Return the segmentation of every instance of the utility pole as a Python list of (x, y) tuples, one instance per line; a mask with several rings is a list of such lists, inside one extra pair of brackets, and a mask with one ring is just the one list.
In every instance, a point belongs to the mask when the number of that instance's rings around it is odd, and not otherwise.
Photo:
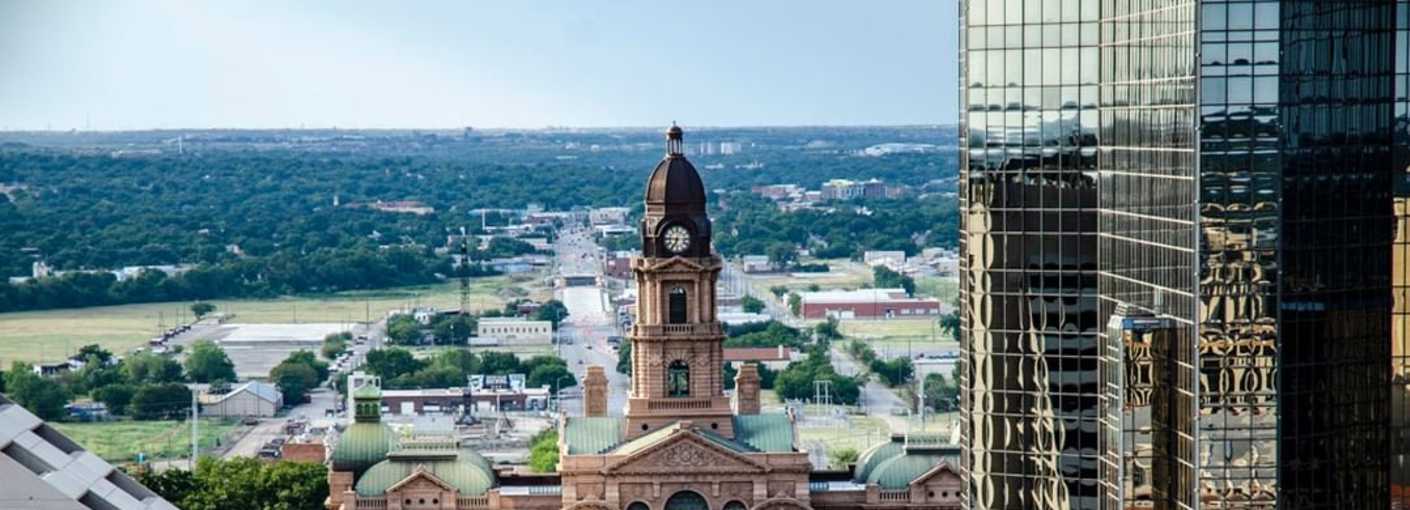
[(925, 380), (926, 378), (922, 376), (919, 384), (920, 390), (918, 394), (919, 399), (920, 415), (921, 430), (925, 431)]
[(197, 392), (193, 390), (191, 393), (192, 397), (191, 404), (191, 414), (192, 418), (191, 423), (191, 456), (188, 468), (193, 471), (196, 463), (198, 452), (198, 423), (199, 415), (197, 397)]

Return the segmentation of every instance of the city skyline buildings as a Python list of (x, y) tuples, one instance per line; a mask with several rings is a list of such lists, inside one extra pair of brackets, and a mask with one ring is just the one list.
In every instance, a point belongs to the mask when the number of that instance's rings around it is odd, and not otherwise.
[[(1393, 465), (1403, 465), (1405, 406), (1392, 419), (1391, 391), (1403, 399), (1403, 378), (1391, 381), (1392, 299), (1392, 175), (1405, 170), (1405, 129), (1406, 1), (981, 1), (961, 2), (962, 199), (963, 416), (970, 508), (1381, 508), (1390, 504)], [(1404, 335), (1396, 335), (1396, 375), (1404, 374)]]

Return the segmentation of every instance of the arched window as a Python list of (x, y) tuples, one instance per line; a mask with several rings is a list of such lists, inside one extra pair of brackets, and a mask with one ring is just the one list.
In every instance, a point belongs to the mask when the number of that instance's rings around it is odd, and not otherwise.
[(730, 501), (724, 505), (723, 510), (748, 510), (745, 504), (741, 502), (736, 500), (737, 501)]
[(669, 397), (688, 397), (690, 393), (689, 386), (689, 366), (684, 362), (680, 360), (676, 360), (669, 365), (667, 372), (667, 378), (666, 385)]
[(683, 324), (688, 322), (687, 305), (687, 293), (684, 287), (674, 287), (670, 290), (668, 307), (669, 311), (668, 322), (672, 324)]
[(630, 504), (626, 507), (626, 510), (650, 510), (648, 505), (642, 502), (634, 502)]
[(669, 498), (665, 505), (665, 510), (709, 510), (708, 503), (704, 497), (695, 492), (686, 490), (676, 493)]

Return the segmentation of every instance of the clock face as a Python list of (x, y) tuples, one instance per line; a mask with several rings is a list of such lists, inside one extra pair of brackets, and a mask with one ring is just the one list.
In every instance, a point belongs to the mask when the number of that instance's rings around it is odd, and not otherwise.
[(668, 228), (664, 234), (664, 244), (667, 249), (673, 253), (681, 253), (690, 247), (690, 232), (681, 226), (677, 225)]

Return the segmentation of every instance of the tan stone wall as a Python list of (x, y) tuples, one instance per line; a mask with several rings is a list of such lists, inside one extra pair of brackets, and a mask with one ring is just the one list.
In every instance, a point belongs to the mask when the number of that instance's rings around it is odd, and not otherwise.
[(326, 459), (326, 447), (320, 443), (285, 443), (281, 449), (281, 461), (315, 463), (322, 464)]
[(353, 473), (348, 471), (329, 471), (328, 477), (329, 491), (329, 498), (326, 506), (330, 510), (339, 510), (342, 506), (343, 502), (344, 492), (353, 488)]

